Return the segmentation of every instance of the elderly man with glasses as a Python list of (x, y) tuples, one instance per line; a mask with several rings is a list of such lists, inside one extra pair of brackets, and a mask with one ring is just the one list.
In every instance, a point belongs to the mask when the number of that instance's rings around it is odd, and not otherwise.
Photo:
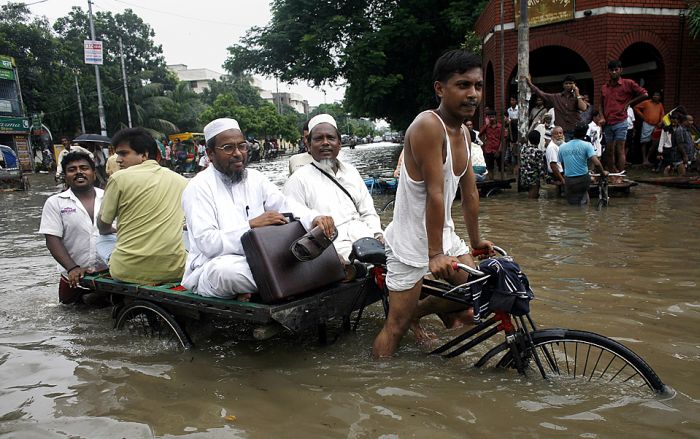
[(213, 121), (204, 127), (206, 149), (211, 165), (192, 179), (183, 193), (182, 204), (185, 213), (190, 249), (182, 282), (183, 286), (202, 296), (248, 300), (257, 289), (241, 243), (241, 236), (251, 228), (273, 225), (281, 225), (287, 222), (282, 213), (291, 213), (298, 217), (306, 230), (318, 226), (330, 237), (334, 228), (332, 217), (320, 215), (304, 206), (285, 197), (276, 186), (257, 170), (246, 168), (249, 145), (236, 120), (222, 117)]

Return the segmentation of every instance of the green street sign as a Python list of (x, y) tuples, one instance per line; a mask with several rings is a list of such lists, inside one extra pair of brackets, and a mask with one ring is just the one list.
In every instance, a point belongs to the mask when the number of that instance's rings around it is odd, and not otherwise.
[(10, 70), (0, 69), (0, 79), (10, 80), (14, 80), (15, 78), (13, 70)]
[(11, 57), (3, 55), (0, 55), (0, 69), (5, 69), (12, 70), (15, 64), (14, 59)]
[(17, 117), (0, 117), (0, 132), (9, 133), (25, 133), (30, 130), (30, 126), (29, 119), (25, 118)]

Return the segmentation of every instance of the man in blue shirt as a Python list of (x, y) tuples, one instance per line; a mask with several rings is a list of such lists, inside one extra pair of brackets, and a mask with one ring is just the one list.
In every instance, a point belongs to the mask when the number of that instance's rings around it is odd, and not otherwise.
[(583, 205), (587, 204), (589, 200), (588, 191), (591, 179), (588, 172), (589, 166), (589, 162), (604, 175), (607, 176), (608, 172), (604, 170), (601, 163), (596, 155), (595, 149), (592, 144), (584, 139), (586, 135), (588, 128), (587, 124), (580, 122), (576, 124), (574, 131), (574, 138), (570, 141), (560, 146), (559, 153), (559, 159), (564, 168), (565, 183), (567, 200), (569, 204), (579, 205)]

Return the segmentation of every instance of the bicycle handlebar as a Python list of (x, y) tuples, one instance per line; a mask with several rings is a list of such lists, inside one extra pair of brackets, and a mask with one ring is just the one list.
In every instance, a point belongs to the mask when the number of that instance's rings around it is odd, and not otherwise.
[(466, 272), (471, 275), (481, 277), (486, 276), (484, 275), (486, 274), (481, 271), (471, 267), (465, 264), (459, 263), (453, 263), (452, 267), (453, 267), (454, 270), (460, 269)]

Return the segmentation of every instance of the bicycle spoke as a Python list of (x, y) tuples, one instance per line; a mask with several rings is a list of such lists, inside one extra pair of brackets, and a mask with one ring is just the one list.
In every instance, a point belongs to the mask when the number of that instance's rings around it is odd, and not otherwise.
[(566, 342), (563, 342), (564, 356), (566, 364), (567, 375), (568, 374), (570, 374), (569, 364), (568, 360), (568, 356), (566, 348)]
[(596, 370), (600, 360), (602, 357), (604, 351), (601, 348), (598, 357), (592, 370), (589, 378), (589, 382), (593, 377), (593, 376)]
[(586, 374), (586, 370), (590, 353), (591, 349), (591, 345), (588, 345), (588, 349), (586, 355), (583, 372), (582, 371), (582, 375), (584, 378)]
[(616, 357), (613, 356), (608, 364), (601, 374), (598, 378), (602, 378), (607, 371), (611, 364), (612, 364)]
[(611, 382), (629, 365), (626, 362), (621, 369), (617, 371), (613, 377), (608, 381)]
[(574, 370), (573, 377), (576, 378), (577, 359), (578, 353), (578, 343), (575, 343), (575, 347), (573, 365)]

